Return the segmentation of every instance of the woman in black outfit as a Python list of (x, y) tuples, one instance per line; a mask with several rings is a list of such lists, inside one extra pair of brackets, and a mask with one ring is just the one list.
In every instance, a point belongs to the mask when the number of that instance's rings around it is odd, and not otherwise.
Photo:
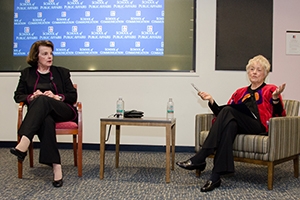
[(10, 149), (10, 152), (16, 156), (21, 162), (25, 159), (29, 145), (35, 135), (38, 135), (40, 142), (40, 151), (39, 162), (53, 167), (53, 181), (52, 183), (54, 187), (61, 187), (63, 184), (63, 177), (60, 156), (57, 145), (55, 126), (55, 122), (60, 122), (74, 120), (77, 118), (77, 113), (73, 106), (73, 105), (77, 100), (77, 91), (73, 86), (70, 76), (69, 70), (65, 68), (53, 66), (53, 53), (54, 46), (52, 42), (41, 40), (43, 41), (38, 41), (33, 44), (27, 57), (27, 63), (32, 67), (28, 67), (21, 71), (21, 75), (14, 95), (14, 99), (17, 103), (24, 102), (28, 105), (28, 110), (20, 128), (17, 133), (22, 137), (20, 141), (15, 148)]
[(264, 81), (270, 70), (270, 64), (266, 58), (260, 55), (250, 59), (246, 67), (247, 72), (250, 82), (250, 86), (243, 87), (236, 90), (231, 97), (228, 102), (231, 106), (220, 107), (214, 100), (212, 96), (205, 92), (199, 92), (198, 95), (204, 100), (208, 100), (208, 104), (216, 117), (202, 148), (196, 155), (185, 161), (181, 161), (176, 163), (179, 167), (190, 170), (196, 169), (203, 170), (205, 169), (206, 165), (205, 159), (210, 155), (215, 153), (214, 160), (214, 165), (210, 179), (205, 184), (201, 189), (201, 192), (208, 192), (221, 185), (220, 175), (234, 172), (234, 165), (233, 150), (232, 146), (237, 133), (250, 134), (267, 134), (268, 130), (268, 122), (271, 117), (278, 116), (285, 116), (285, 111), (283, 107), (281, 94), (285, 87), (285, 83), (278, 87), (272, 84), (266, 84)]

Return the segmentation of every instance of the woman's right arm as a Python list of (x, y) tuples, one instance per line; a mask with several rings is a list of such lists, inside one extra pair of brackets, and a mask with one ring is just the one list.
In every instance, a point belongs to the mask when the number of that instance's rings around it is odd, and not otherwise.
[(29, 103), (30, 100), (29, 99), (31, 95), (28, 94), (28, 90), (27, 85), (24, 79), (24, 75), (22, 70), (17, 87), (14, 93), (14, 99), (16, 103), (24, 102)]
[(221, 109), (220, 108), (217, 103), (216, 103), (211, 95), (205, 92), (199, 92), (198, 94), (203, 100), (207, 100), (208, 101), (208, 105), (216, 117), (218, 115)]
[(213, 105), (214, 101), (213, 97), (209, 94), (205, 92), (198, 92), (198, 95), (204, 100), (208, 100), (211, 105), (212, 103)]

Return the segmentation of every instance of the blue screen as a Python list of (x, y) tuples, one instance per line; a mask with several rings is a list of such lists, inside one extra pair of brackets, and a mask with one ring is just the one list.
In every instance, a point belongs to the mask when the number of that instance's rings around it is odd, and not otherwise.
[(56, 0), (14, 0), (14, 24), (13, 47), (13, 56), (28, 56), (29, 48), (36, 40), (51, 40), (54, 44), (54, 56), (164, 56), (164, 0), (66, 0), (62, 1)]

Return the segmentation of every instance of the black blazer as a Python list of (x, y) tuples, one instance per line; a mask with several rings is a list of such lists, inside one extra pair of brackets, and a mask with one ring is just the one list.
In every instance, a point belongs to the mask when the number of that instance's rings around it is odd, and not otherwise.
[[(62, 101), (71, 105), (73, 105), (77, 100), (77, 92), (76, 88), (73, 87), (73, 84), (70, 78), (70, 71), (67, 69), (62, 67), (52, 66), (50, 68), (50, 81), (55, 89), (55, 94), (58, 95), (62, 96)], [(31, 96), (36, 89), (35, 88), (37, 82), (39, 78), (39, 74), (37, 71), (37, 67), (28, 67), (21, 71), (20, 79), (15, 92), (14, 93), (14, 99), (16, 103), (23, 102), (27, 104), (31, 103), (28, 100), (30, 96)]]

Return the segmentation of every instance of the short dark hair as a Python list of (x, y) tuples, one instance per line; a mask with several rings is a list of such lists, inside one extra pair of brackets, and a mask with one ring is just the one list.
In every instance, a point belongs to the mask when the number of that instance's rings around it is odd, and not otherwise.
[(53, 43), (51, 41), (47, 40), (39, 40), (41, 41), (37, 41), (33, 43), (30, 49), (30, 51), (26, 59), (27, 63), (32, 66), (37, 66), (38, 61), (39, 47), (42, 46), (50, 47), (52, 50), (53, 52), (54, 47)]

